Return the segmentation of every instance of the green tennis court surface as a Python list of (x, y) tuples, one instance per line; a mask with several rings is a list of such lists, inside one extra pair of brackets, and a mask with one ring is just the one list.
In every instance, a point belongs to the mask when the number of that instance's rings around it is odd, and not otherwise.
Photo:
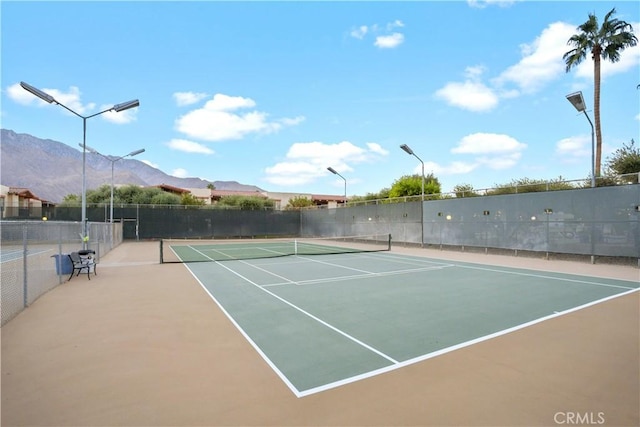
[(277, 258), (187, 263), (187, 267), (220, 308), (297, 397), (305, 396), (395, 369), (498, 336), (618, 296), (638, 290), (639, 284), (634, 282), (438, 260), (400, 255), (389, 252), (374, 252), (315, 256), (297, 255)]

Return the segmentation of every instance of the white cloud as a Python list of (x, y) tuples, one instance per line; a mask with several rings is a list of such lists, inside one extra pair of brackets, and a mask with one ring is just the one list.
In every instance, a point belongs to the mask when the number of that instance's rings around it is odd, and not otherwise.
[(350, 35), (355, 38), (362, 40), (367, 33), (368, 32), (368, 28), (366, 25), (362, 25), (355, 29), (350, 32)]
[[(62, 104), (82, 116), (87, 116), (99, 111), (94, 111), (97, 105), (93, 103), (82, 104), (81, 99), (81, 91), (76, 87), (72, 85), (66, 93), (57, 89), (44, 88), (40, 90), (52, 96), (58, 103)], [(23, 105), (35, 105), (41, 107), (49, 105), (48, 103), (23, 89), (19, 83), (8, 86), (6, 92), (9, 98)], [(125, 124), (136, 120), (137, 112), (136, 108), (131, 109), (120, 112), (107, 111), (115, 105), (113, 104), (100, 105), (100, 111), (106, 111), (99, 115), (104, 120), (117, 124)]]
[(159, 165), (151, 162), (152, 161), (146, 160), (142, 160), (140, 161), (146, 164), (148, 164), (147, 165), (157, 169), (159, 168)]
[[(476, 169), (480, 165), (476, 162), (470, 162), (454, 161), (447, 165), (441, 165), (437, 163), (433, 162), (425, 162), (425, 173), (432, 173), (437, 176), (442, 176), (457, 175), (469, 173)], [(421, 174), (421, 164), (414, 171), (414, 173)]]
[(180, 178), (184, 178), (188, 177), (188, 173), (185, 169), (181, 168), (176, 168), (169, 174), (171, 175)]
[(290, 147), (285, 160), (265, 169), (266, 181), (276, 185), (289, 186), (307, 184), (330, 174), (326, 167), (332, 167), (341, 174), (353, 171), (353, 165), (365, 162), (374, 162), (389, 153), (376, 143), (366, 143), (366, 148), (360, 147), (348, 141), (344, 141), (334, 144), (330, 144), (314, 141), (316, 142), (295, 143)]
[[(82, 104), (80, 99), (81, 95), (80, 89), (72, 85), (66, 93), (57, 89), (45, 88), (37, 88), (50, 95), (58, 102), (64, 105), (70, 109), (81, 115), (86, 115), (97, 106), (95, 103)], [(7, 87), (7, 93), (9, 97), (15, 101), (24, 105), (48, 106), (49, 104), (22, 88), (19, 83)]]
[(495, 5), (501, 7), (509, 7), (515, 3), (520, 0), (467, 0), (467, 2), (470, 7), (483, 9), (488, 6)]
[(285, 118), (278, 120), (281, 123), (286, 126), (293, 126), (298, 124), (304, 121), (306, 117), (302, 116), (297, 116), (299, 117), (291, 118)]
[(491, 169), (498, 170), (508, 169), (514, 167), (518, 162), (521, 156), (521, 152), (514, 152), (491, 157), (483, 156), (477, 159), (479, 163), (486, 166)]
[(394, 34), (383, 36), (377, 36), (374, 45), (380, 48), (394, 48), (398, 46), (403, 43), (404, 39), (404, 35), (400, 33), (392, 33)]
[[(102, 114), (103, 118), (108, 121), (112, 123), (119, 124), (124, 124), (132, 122), (136, 120), (138, 108), (134, 108), (118, 112), (112, 111), (108, 111)], [(114, 105), (104, 105), (101, 107), (101, 111), (111, 108)]]
[(497, 170), (506, 169), (516, 166), (520, 159), (523, 151), (527, 148), (527, 145), (518, 141), (514, 138), (504, 134), (482, 133), (477, 133), (464, 136), (455, 147), (450, 151), (455, 154), (472, 155), (476, 157), (470, 161), (457, 161), (453, 162), (448, 166), (440, 166), (442, 175), (464, 174), (481, 167)]
[(26, 105), (39, 101), (41, 106), (47, 105), (49, 104), (41, 100), (24, 89), (23, 89), (19, 83), (14, 83), (16, 84), (11, 85), (6, 88), (6, 92), (8, 97), (19, 104)]
[(515, 64), (507, 68), (486, 84), (481, 81), (486, 68), (480, 66), (466, 67), (464, 82), (448, 82), (435, 93), (436, 97), (445, 100), (448, 104), (472, 111), (479, 112), (489, 111), (497, 106), (501, 99), (513, 98), (521, 95), (537, 92), (550, 82), (565, 74), (565, 64), (562, 58), (563, 54), (568, 50), (567, 41), (575, 32), (575, 26), (561, 22), (556, 22), (547, 26), (533, 42), (520, 45), (521, 59)]
[(253, 110), (242, 114), (233, 112), (236, 110), (255, 107), (256, 103), (251, 98), (235, 97), (217, 93), (211, 100), (207, 101), (203, 107), (189, 112), (177, 119), (175, 125), (176, 129), (190, 137), (207, 141), (216, 141), (240, 139), (249, 134), (256, 133), (269, 133), (276, 132), (287, 126), (294, 126), (305, 119), (301, 116), (294, 118), (284, 118), (269, 122), (267, 113)]
[(214, 154), (214, 151), (207, 147), (201, 144), (195, 142), (182, 139), (174, 139), (169, 141), (166, 145), (173, 150), (185, 152), (189, 153), (208, 154)]
[(389, 154), (388, 150), (383, 149), (379, 144), (375, 143), (366, 143), (367, 146), (371, 152), (385, 156)]
[(212, 100), (208, 101), (205, 105), (205, 108), (210, 110), (217, 111), (231, 111), (243, 108), (250, 108), (255, 107), (256, 103), (253, 99), (240, 97), (230, 96), (222, 94), (215, 94)]
[(402, 28), (406, 25), (400, 20), (397, 19), (382, 26), (375, 24), (369, 26), (365, 25), (358, 26), (350, 31), (350, 36), (357, 39), (362, 40), (369, 34), (375, 37), (374, 46), (383, 49), (395, 48), (404, 42), (404, 34), (397, 32), (392, 32), (398, 28)]
[(481, 112), (490, 111), (498, 105), (499, 99), (492, 89), (479, 82), (468, 80), (464, 82), (450, 82), (436, 92), (435, 96), (445, 101), (449, 104), (460, 108), (476, 112)]
[(184, 106), (194, 104), (202, 100), (208, 96), (206, 93), (184, 92), (175, 92), (173, 96), (178, 106)]
[(462, 138), (457, 146), (451, 150), (452, 153), (459, 154), (475, 154), (502, 153), (519, 152), (525, 149), (527, 145), (518, 141), (512, 137), (503, 134), (483, 133), (474, 133), (466, 136)]
[(523, 44), (519, 47), (523, 58), (516, 64), (503, 71), (495, 80), (496, 85), (515, 83), (523, 93), (532, 93), (538, 91), (549, 82), (562, 76), (565, 72), (565, 64), (562, 58), (563, 54), (568, 51), (567, 41), (576, 31), (575, 27), (569, 24), (561, 22), (551, 23), (531, 44)]
[(395, 21), (388, 23), (386, 26), (387, 31), (391, 31), (396, 28), (400, 28), (404, 27), (404, 23), (400, 20), (395, 20)]
[[(556, 22), (547, 26), (532, 42), (520, 45), (521, 59), (515, 64), (507, 68), (487, 84), (482, 82), (482, 75), (486, 70), (480, 66), (468, 67), (465, 71), (465, 80), (461, 82), (449, 82), (436, 92), (435, 96), (454, 106), (476, 112), (488, 111), (496, 107), (501, 100), (538, 92), (552, 81), (564, 75), (566, 66), (562, 56), (571, 48), (566, 43), (576, 31), (576, 26), (563, 22)], [(614, 74), (626, 72), (640, 65), (640, 45), (622, 51), (620, 62), (602, 61), (601, 70), (603, 79)], [(589, 56), (573, 71), (577, 78), (591, 82), (593, 78), (593, 62)]]
[(591, 136), (581, 135), (583, 136), (575, 136), (563, 139), (556, 143), (555, 155), (560, 158), (563, 163), (571, 163), (582, 162), (584, 158), (591, 156)]

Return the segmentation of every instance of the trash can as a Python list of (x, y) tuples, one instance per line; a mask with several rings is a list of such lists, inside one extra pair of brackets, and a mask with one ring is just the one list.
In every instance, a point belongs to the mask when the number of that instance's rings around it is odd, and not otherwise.
[(56, 274), (61, 275), (71, 274), (73, 270), (73, 266), (72, 265), (71, 260), (68, 254), (55, 254), (51, 256), (55, 258)]

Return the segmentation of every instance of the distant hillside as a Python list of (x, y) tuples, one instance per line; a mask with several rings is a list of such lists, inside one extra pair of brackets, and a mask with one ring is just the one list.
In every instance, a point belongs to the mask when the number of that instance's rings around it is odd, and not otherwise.
[[(0, 129), (0, 184), (7, 186), (28, 188), (38, 197), (45, 200), (60, 203), (67, 194), (82, 194), (82, 151), (57, 141), (40, 139), (27, 134), (18, 134), (10, 130)], [(205, 188), (211, 183), (219, 190), (262, 191), (258, 186), (240, 184), (234, 181), (217, 181), (211, 182), (196, 178), (179, 178), (169, 175), (138, 160), (132, 159), (121, 159), (116, 165), (114, 183), (119, 184), (132, 184), (146, 186), (165, 184), (182, 188)], [(87, 189), (94, 189), (102, 185), (111, 183), (111, 162), (99, 155), (87, 153), (86, 162), (86, 171)]]

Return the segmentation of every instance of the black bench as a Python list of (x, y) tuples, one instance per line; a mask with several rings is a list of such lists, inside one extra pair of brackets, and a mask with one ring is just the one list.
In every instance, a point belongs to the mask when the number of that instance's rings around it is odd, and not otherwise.
[(78, 277), (81, 272), (86, 271), (87, 275), (90, 281), (90, 273), (93, 269), (94, 275), (97, 275), (96, 268), (96, 264), (93, 255), (96, 251), (88, 250), (80, 250), (82, 251), (73, 252), (69, 254), (73, 269), (69, 278), (70, 281), (75, 273)]

